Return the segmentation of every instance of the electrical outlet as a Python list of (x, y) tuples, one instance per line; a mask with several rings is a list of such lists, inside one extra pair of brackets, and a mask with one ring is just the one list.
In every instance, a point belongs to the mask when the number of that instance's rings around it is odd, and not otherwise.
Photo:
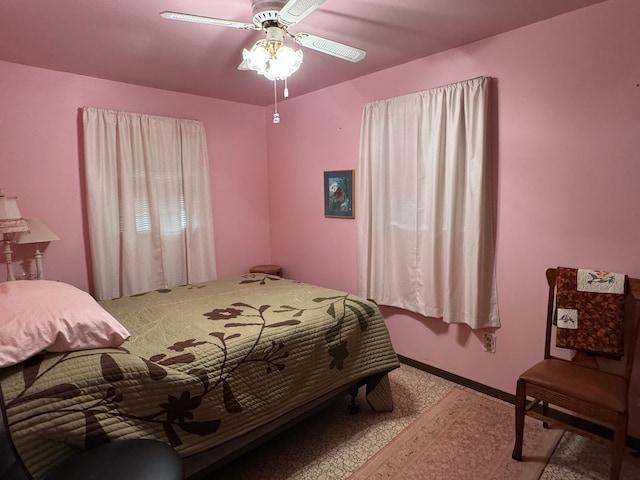
[(483, 349), (487, 352), (492, 353), (496, 353), (496, 333), (484, 332), (482, 339), (482, 343)]

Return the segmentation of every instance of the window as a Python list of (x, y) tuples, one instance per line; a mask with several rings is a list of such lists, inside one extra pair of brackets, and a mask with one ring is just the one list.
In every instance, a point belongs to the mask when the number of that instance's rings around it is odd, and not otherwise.
[(98, 299), (114, 298), (182, 284), (216, 279), (215, 255), (206, 139), (202, 122), (112, 111), (86, 107), (83, 111), (84, 138), (89, 225), (95, 292)]
[(494, 259), (493, 217), (490, 166), (487, 150), (487, 116), (489, 79), (483, 77), (405, 96), (371, 103), (364, 106), (357, 193), (360, 212), (358, 223), (358, 293), (381, 304), (398, 307), (430, 317), (442, 318), (446, 323), (468, 323), (473, 329), (500, 326), (497, 306)]

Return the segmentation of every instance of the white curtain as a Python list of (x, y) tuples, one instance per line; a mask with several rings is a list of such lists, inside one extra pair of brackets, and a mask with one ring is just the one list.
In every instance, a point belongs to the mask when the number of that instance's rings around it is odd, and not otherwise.
[(182, 284), (206, 281), (216, 278), (215, 251), (206, 139), (203, 124), (197, 121), (121, 112), (85, 107), (83, 113), (85, 166), (90, 240), (95, 294), (98, 299), (109, 299)]
[(441, 318), (448, 323), (466, 323), (474, 329), (499, 326), (494, 263), (494, 232), (490, 162), (487, 150), (488, 90), (490, 79), (483, 77), (392, 99), (368, 103), (364, 108), (361, 135), (359, 170), (357, 177), (358, 227), (358, 293), (381, 304), (398, 307), (430, 317)]

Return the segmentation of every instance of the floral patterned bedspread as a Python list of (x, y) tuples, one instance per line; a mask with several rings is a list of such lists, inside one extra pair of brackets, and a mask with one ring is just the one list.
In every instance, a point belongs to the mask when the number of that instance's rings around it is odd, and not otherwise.
[[(349, 294), (263, 274), (253, 274), (194, 285), (188, 285), (100, 303), (130, 331), (131, 339), (118, 348), (41, 355), (0, 372), (1, 391), (11, 437), (26, 467), (36, 479), (44, 477), (52, 465), (80, 450), (108, 441), (131, 438), (155, 438), (170, 444), (184, 457), (204, 451), (277, 418), (287, 412), (341, 386), (398, 367), (398, 361), (380, 313), (374, 304)], [(390, 392), (384, 388), (383, 398), (370, 403), (382, 410), (392, 407)]]

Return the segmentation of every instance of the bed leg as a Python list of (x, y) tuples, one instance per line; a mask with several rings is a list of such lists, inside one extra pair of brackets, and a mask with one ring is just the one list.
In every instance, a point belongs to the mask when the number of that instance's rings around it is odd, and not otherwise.
[(348, 407), (348, 412), (350, 415), (354, 415), (359, 413), (360, 411), (360, 407), (358, 406), (356, 398), (358, 393), (358, 388), (354, 388), (350, 393), (351, 401), (350, 405)]

